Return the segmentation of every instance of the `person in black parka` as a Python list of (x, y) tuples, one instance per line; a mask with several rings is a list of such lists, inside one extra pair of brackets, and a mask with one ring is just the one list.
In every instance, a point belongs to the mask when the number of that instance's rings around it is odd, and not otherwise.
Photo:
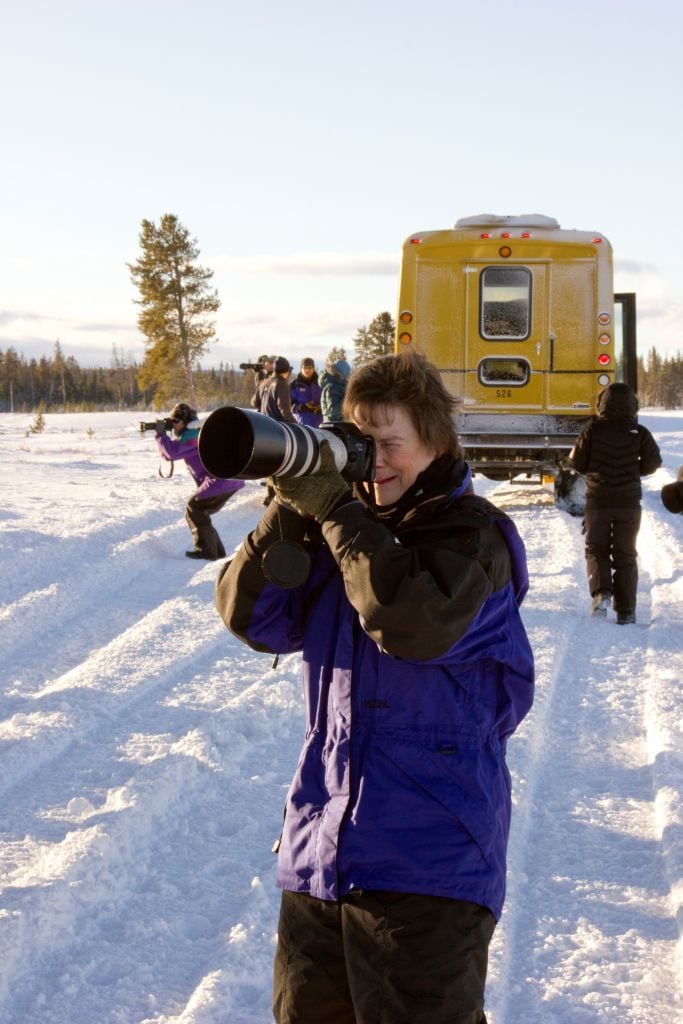
[(641, 519), (641, 477), (652, 474), (662, 463), (659, 447), (649, 430), (637, 422), (638, 400), (630, 387), (624, 383), (615, 382), (606, 387), (597, 398), (597, 416), (582, 432), (569, 456), (569, 463), (578, 472), (586, 476), (585, 550), (589, 587), (593, 599), (592, 614), (604, 617), (612, 600), (619, 624), (634, 623), (638, 575), (636, 541)]

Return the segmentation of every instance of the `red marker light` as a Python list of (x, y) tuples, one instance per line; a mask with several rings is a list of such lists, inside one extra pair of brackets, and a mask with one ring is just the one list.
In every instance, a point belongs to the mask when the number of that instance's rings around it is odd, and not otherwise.
[(491, 237), (489, 232), (483, 232), (480, 237), (483, 239), (488, 239)]
[(501, 235), (502, 238), (509, 239), (510, 237), (510, 232), (503, 232)]
[(599, 364), (603, 366), (609, 365), (610, 361), (610, 356), (606, 353), (602, 353), (598, 358)]
[(527, 239), (532, 237), (530, 232), (523, 232), (522, 234), (522, 238)]
[(416, 237), (410, 239), (411, 244), (417, 245), (421, 244), (422, 240), (421, 238)]
[(596, 244), (600, 244), (602, 242), (602, 238), (598, 236), (597, 236), (593, 238), (593, 242)]

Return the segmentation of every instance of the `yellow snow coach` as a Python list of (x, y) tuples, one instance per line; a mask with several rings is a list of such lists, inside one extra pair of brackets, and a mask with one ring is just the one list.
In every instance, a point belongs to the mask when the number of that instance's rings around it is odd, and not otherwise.
[(563, 463), (578, 434), (594, 412), (598, 392), (613, 380), (624, 380), (636, 390), (635, 294), (613, 294), (612, 246), (602, 233), (562, 229), (554, 218), (538, 215), (509, 216), (481, 215), (458, 220), (453, 229), (419, 232), (407, 238), (403, 251), (396, 339), (397, 352), (413, 344), (438, 367), (449, 391), (461, 400), (458, 429), (471, 469), (495, 480), (518, 476), (554, 478), (556, 498), (565, 500), (576, 479)]

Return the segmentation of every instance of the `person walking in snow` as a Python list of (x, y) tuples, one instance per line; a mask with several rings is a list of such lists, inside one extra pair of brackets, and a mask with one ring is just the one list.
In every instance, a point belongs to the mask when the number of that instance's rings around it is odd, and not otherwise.
[(185, 552), (186, 558), (216, 560), (225, 557), (226, 553), (222, 542), (211, 520), (211, 516), (218, 512), (236, 492), (244, 486), (244, 481), (217, 478), (210, 475), (201, 462), (198, 451), (199, 422), (196, 411), (187, 404), (182, 402), (175, 405), (169, 415), (172, 425), (172, 437), (168, 434), (164, 420), (156, 420), (156, 441), (163, 459), (173, 462), (183, 459), (198, 488), (186, 504), (185, 518), (193, 537), (194, 549)]
[(339, 359), (335, 361), (327, 360), (326, 369), (320, 374), (321, 396), (321, 408), (323, 422), (338, 422), (343, 420), (342, 407), (347, 383), (351, 370), (347, 360)]
[(295, 420), (301, 424), (318, 428), (322, 420), (321, 407), (321, 387), (319, 383), (314, 360), (309, 356), (301, 360), (299, 375), (290, 384), (292, 409)]
[[(445, 389), (437, 370), (420, 355), (410, 352), (376, 358), (350, 376), (343, 412), (376, 445), (375, 481), (350, 486), (338, 471), (327, 441), (321, 444), (322, 468), (316, 475), (273, 479), (277, 498), (217, 580), (216, 605), (227, 627), (254, 650), (283, 653), (301, 651), (307, 720), (305, 744), (287, 797), (276, 882), (282, 890), (272, 1006), (277, 1024), (454, 1024), (485, 1024), (484, 993), (489, 943), (504, 902), (506, 849), (511, 809), (510, 776), (504, 759), (507, 741), (532, 704), (533, 658), (518, 608), (528, 587), (524, 547), (510, 518), (474, 494), (453, 424), (454, 400)], [(306, 548), (311, 572), (304, 582), (284, 590), (266, 577), (267, 552), (282, 539)]]
[(605, 617), (612, 601), (619, 625), (636, 623), (636, 602), (638, 575), (636, 541), (641, 519), (641, 477), (654, 473), (662, 461), (657, 443), (649, 430), (637, 422), (638, 403), (636, 395), (626, 383), (615, 382), (607, 386), (597, 397), (597, 417), (584, 428), (569, 456), (569, 464), (586, 478), (586, 501), (584, 521), (586, 566), (592, 604), (591, 615)]

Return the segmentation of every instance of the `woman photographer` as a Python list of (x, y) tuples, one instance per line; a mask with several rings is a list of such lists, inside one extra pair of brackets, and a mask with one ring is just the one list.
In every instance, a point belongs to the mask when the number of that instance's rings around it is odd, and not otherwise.
[(156, 421), (156, 441), (162, 457), (171, 462), (183, 460), (197, 485), (197, 490), (188, 501), (185, 510), (185, 518), (193, 537), (194, 548), (184, 553), (188, 558), (214, 561), (225, 557), (226, 553), (222, 541), (211, 520), (211, 516), (220, 510), (234, 493), (244, 486), (244, 481), (220, 479), (210, 475), (202, 463), (198, 451), (199, 423), (197, 413), (187, 403), (177, 403), (169, 415), (173, 436), (169, 436), (164, 419)]
[[(534, 662), (518, 608), (528, 585), (523, 545), (508, 517), (472, 493), (470, 471), (462, 459), (452, 417), (455, 402), (445, 390), (437, 370), (417, 354), (379, 357), (354, 372), (345, 395), (345, 415), (376, 443), (376, 479), (350, 491), (324, 442), (322, 471), (313, 476), (272, 480), (278, 496), (217, 582), (217, 606), (228, 628), (257, 651), (302, 651), (307, 720), (305, 744), (288, 795), (278, 863), (278, 885), (283, 889), (274, 977), (274, 1011), (277, 1024), (482, 1024), (488, 946), (504, 900), (506, 847), (511, 805), (505, 744), (532, 703)], [(281, 538), (302, 543), (312, 564), (307, 582), (290, 589), (277, 588), (264, 574), (263, 555)]]

